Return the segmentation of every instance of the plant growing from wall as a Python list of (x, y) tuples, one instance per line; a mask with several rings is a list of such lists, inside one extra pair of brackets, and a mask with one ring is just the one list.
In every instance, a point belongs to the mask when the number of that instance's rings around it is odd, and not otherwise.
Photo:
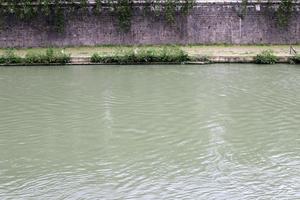
[(293, 10), (293, 0), (281, 0), (279, 7), (276, 13), (278, 20), (278, 25), (281, 27), (286, 27), (289, 23), (289, 19), (291, 18)]
[(194, 6), (195, 4), (195, 0), (183, 0), (183, 3), (181, 9), (182, 13), (186, 15), (189, 13)]
[(241, 7), (239, 11), (238, 12), (238, 16), (242, 19), (244, 19), (247, 14), (247, 12), (248, 0), (242, 0), (241, 5)]
[[(275, 12), (277, 20), (277, 24), (281, 27), (285, 27), (288, 25), (293, 12), (294, 2), (295, 4), (294, 0), (280, 0), (279, 5), (279, 6), (276, 12)], [(242, 19), (244, 19), (247, 14), (247, 12), (248, 0), (242, 0), (241, 4), (241, 8), (237, 11), (238, 16)], [(273, 6), (272, 1), (272, 0), (268, 0), (267, 5), (266, 3), (267, 7)], [(274, 1), (274, 3), (278, 3), (278, 1)]]
[[(89, 5), (88, 0), (0, 0), (0, 14), (3, 16), (11, 15), (21, 20), (26, 20), (28, 21), (38, 16), (43, 15), (49, 18), (49, 20), (58, 32), (62, 32), (64, 28), (65, 16), (67, 12), (74, 12), (76, 9), (88, 12)], [(101, 10), (102, 4), (105, 4), (112, 8), (118, 20), (119, 25), (122, 30), (129, 31), (131, 24), (131, 20), (133, 13), (133, 8), (134, 0), (95, 0), (94, 9), (95, 13), (99, 14)], [(146, 5), (154, 7), (154, 10), (158, 11), (165, 16), (166, 20), (170, 23), (174, 23), (176, 14), (179, 13), (188, 14), (193, 7), (195, 0), (146, 0)], [(293, 8), (293, 0), (281, 0), (277, 13), (278, 21), (279, 25), (286, 26), (291, 16)], [(247, 13), (247, 8), (248, 0), (242, 0), (241, 9), (239, 16), (243, 18)], [(67, 6), (63, 5), (65, 4), (70, 4)]]
[[(63, 32), (65, 24), (66, 14), (79, 11), (84, 12), (89, 12), (89, 6), (93, 6), (93, 10), (95, 14), (100, 14), (102, 5), (108, 6), (117, 18), (120, 29), (124, 31), (130, 30), (132, 15), (133, 17), (133, 10), (134, 0), (95, 0), (95, 4), (91, 5), (87, 0), (0, 0), (0, 15), (4, 18), (8, 16), (12, 16), (23, 21), (25, 20), (30, 21), (36, 17), (44, 17), (54, 28), (58, 32)], [(147, 7), (154, 7), (156, 12), (158, 11), (165, 16), (166, 21), (170, 23), (175, 23), (175, 16), (179, 13), (188, 14), (193, 7), (195, 0), (146, 0), (146, 4), (142, 6), (144, 10), (149, 8)]]
[(117, 3), (113, 3), (114, 11), (118, 19), (118, 23), (121, 30), (125, 31), (125, 32), (129, 30), (131, 26), (131, 20), (133, 13), (133, 1), (131, 0), (117, 0)]
[(95, 0), (95, 4), (94, 11), (95, 14), (100, 14), (100, 11), (102, 7), (102, 3), (101, 0)]
[(166, 0), (166, 5), (164, 6), (165, 16), (166, 19), (168, 21), (166, 22), (173, 23), (175, 22), (176, 6), (176, 2), (177, 4), (176, 0), (175, 1), (173, 0)]
[(63, 8), (60, 4), (60, 2), (59, 0), (55, 0), (55, 2), (54, 6), (52, 10), (52, 15), (50, 15), (50, 17), (52, 20), (52, 24), (54, 28), (57, 32), (62, 33), (64, 31), (65, 23), (65, 17)]

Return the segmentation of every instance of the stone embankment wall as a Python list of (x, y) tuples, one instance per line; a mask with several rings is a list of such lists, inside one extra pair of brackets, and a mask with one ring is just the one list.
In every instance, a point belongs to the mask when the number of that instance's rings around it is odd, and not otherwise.
[(186, 16), (177, 16), (176, 23), (171, 25), (167, 23), (163, 16), (147, 15), (137, 7), (135, 7), (131, 29), (125, 33), (119, 30), (117, 18), (109, 12), (104, 12), (99, 15), (88, 14), (68, 16), (66, 21), (64, 33), (59, 33), (51, 28), (44, 19), (40, 18), (32, 20), (28, 22), (22, 22), (13, 18), (0, 23), (0, 47), (31, 47), (97, 45), (112, 44), (112, 45), (125, 44), (168, 44), (172, 43), (181, 44), (217, 44), (221, 43), (232, 44), (291, 44), (300, 43), (300, 4), (295, 5), (295, 10), (290, 20), (288, 27), (282, 28), (277, 25), (274, 11), (278, 5), (274, 4), (270, 6), (264, 3), (250, 3), (247, 7), (247, 11), (245, 16), (241, 18), (241, 3), (197, 3), (193, 10)]

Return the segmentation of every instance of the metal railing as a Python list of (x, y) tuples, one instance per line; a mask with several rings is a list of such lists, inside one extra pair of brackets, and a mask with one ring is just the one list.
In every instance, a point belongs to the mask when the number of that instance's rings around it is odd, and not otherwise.
[(297, 53), (297, 52), (291, 45), (290, 48), (290, 54), (292, 54), (296, 55)]

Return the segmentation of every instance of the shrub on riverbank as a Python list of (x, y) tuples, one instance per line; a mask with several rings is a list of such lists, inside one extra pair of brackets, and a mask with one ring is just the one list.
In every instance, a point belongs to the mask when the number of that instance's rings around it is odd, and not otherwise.
[(163, 48), (153, 48), (137, 49), (121, 50), (117, 51), (112, 55), (101, 55), (97, 53), (94, 53), (91, 58), (91, 62), (94, 63), (106, 63), (123, 64), (146, 63), (155, 63), (159, 62), (164, 63), (181, 63), (186, 61), (190, 61), (188, 56), (184, 51), (177, 47), (165, 47)]
[(69, 62), (70, 62), (70, 55), (64, 53), (64, 52), (58, 50), (56, 51), (52, 50), (54, 49), (48, 48), (45, 53), (36, 53), (30, 52), (26, 54), (25, 58), (22, 57), (15, 54), (13, 50), (8, 50), (4, 53), (5, 54), (0, 56), (0, 64), (65, 64)]
[(51, 49), (47, 49), (45, 53), (27, 53), (24, 59), (24, 63), (29, 64), (65, 64), (69, 62), (70, 62), (70, 55), (65, 53), (61, 51), (54, 51), (54, 50), (50, 48)]
[(274, 63), (278, 62), (278, 58), (275, 56), (273, 51), (271, 50), (267, 50), (263, 51), (255, 57), (255, 63), (258, 64), (276, 64)]
[(300, 54), (298, 54), (290, 58), (290, 63), (293, 64), (300, 64)]
[(1, 55), (0, 58), (0, 64), (15, 64), (22, 63), (22, 59), (21, 57), (16, 55), (13, 50), (9, 49), (10, 50), (5, 51), (4, 55)]

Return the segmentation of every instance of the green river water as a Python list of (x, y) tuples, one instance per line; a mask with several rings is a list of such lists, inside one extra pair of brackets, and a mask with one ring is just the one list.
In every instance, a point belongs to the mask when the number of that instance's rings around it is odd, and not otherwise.
[(0, 67), (0, 199), (206, 199), (282, 199), (293, 200), (300, 199), (300, 67), (291, 65), (276, 65), (272, 66), (254, 65), (221, 64), (197, 66), (172, 65), (166, 66), (68, 66), (46, 67)]

